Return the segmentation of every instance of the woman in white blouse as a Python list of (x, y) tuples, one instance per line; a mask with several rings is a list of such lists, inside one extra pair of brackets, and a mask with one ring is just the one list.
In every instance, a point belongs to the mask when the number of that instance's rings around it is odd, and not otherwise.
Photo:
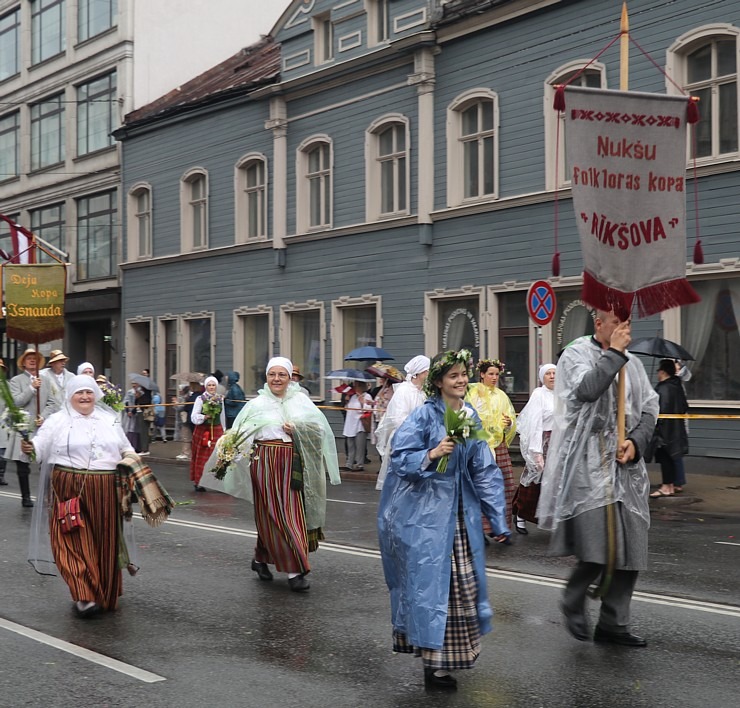
[(363, 381), (354, 381), (353, 386), (355, 392), (348, 402), (346, 415), (343, 428), (343, 434), (347, 440), (347, 460), (346, 465), (351, 471), (364, 471), (364, 465), (366, 448), (367, 432), (362, 421), (364, 411), (373, 411), (373, 400), (367, 392), (367, 383)]
[[(69, 588), (78, 615), (87, 616), (98, 611), (115, 609), (122, 591), (122, 576), (119, 564), (122, 522), (116, 482), (116, 467), (124, 455), (135, 455), (115, 412), (96, 406), (103, 395), (96, 382), (89, 375), (77, 375), (66, 384), (66, 406), (47, 419), (32, 440), (22, 442), (26, 454), (34, 454), (44, 470), (51, 470), (49, 497), (49, 526), (51, 549), (56, 567)], [(79, 512), (71, 514), (78, 519), (60, 518), (57, 505), (79, 496)], [(36, 528), (47, 507), (39, 503), (42, 509), (34, 520), (35, 533), (41, 538), (43, 530)], [(37, 570), (40, 556), (32, 550), (31, 562)]]
[(218, 440), (223, 434), (226, 428), (226, 418), (224, 404), (224, 396), (217, 392), (218, 380), (213, 376), (208, 376), (204, 382), (205, 391), (195, 399), (191, 415), (191, 421), (195, 427), (193, 431), (191, 449), (190, 477), (196, 492), (205, 491), (205, 487), (201, 486), (200, 482), (205, 465), (213, 451)]

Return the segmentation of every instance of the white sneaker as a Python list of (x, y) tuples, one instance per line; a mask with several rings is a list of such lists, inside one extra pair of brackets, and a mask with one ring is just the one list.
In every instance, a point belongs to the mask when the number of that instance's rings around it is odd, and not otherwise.
[(140, 456), (146, 456), (150, 455), (150, 452), (148, 451), (138, 452), (139, 457)]
[(189, 456), (184, 454), (180, 454), (176, 456), (176, 459), (184, 460), (189, 459)]

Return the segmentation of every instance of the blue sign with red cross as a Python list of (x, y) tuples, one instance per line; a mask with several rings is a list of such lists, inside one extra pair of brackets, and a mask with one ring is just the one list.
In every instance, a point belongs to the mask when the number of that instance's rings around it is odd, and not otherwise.
[(534, 282), (530, 288), (527, 295), (527, 307), (529, 315), (532, 320), (536, 325), (543, 326), (551, 322), (555, 314), (556, 306), (556, 295), (551, 285), (547, 281), (540, 280)]

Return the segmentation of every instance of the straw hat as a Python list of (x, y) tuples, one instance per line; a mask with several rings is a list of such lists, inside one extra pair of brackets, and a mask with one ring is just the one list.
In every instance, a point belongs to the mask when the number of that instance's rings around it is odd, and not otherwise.
[(69, 357), (64, 354), (62, 350), (51, 350), (47, 364), (51, 364), (55, 362), (62, 361), (69, 361)]
[(6, 367), (6, 366), (3, 359), (1, 357), (0, 359), (0, 368), (1, 366), (4, 370)]
[(44, 367), (45, 363), (45, 357), (39, 352), (34, 349), (29, 347), (18, 357), (17, 362), (19, 368), (24, 368), (24, 364), (25, 358), (31, 355), (35, 355), (37, 358), (37, 367), (39, 370)]
[(293, 376), (297, 376), (298, 380), (302, 380), (306, 377), (301, 373), (300, 368), (294, 365), (293, 368)]
[[(108, 383), (108, 379), (105, 375), (99, 374), (95, 379), (96, 383), (100, 384), (107, 383)], [(51, 359), (50, 362), (48, 363), (51, 363)]]

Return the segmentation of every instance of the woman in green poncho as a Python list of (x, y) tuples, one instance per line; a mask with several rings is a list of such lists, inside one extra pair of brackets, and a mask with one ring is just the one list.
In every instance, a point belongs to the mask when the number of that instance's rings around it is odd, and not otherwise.
[[(286, 572), (291, 590), (302, 593), (311, 587), (306, 575), (310, 572), (308, 553), (317, 549), (323, 537), (326, 503), (326, 476), (333, 485), (340, 482), (334, 436), (326, 418), (292, 380), (293, 365), (286, 357), (274, 357), (267, 364), (267, 383), (256, 398), (245, 405), (236, 419), (232, 428), (222, 439), (207, 466), (200, 484), (253, 502), (258, 535), (251, 567), (262, 581), (270, 581), (274, 577), (268, 565), (274, 565), (277, 571)], [(227, 464), (226, 474), (218, 473)]]

